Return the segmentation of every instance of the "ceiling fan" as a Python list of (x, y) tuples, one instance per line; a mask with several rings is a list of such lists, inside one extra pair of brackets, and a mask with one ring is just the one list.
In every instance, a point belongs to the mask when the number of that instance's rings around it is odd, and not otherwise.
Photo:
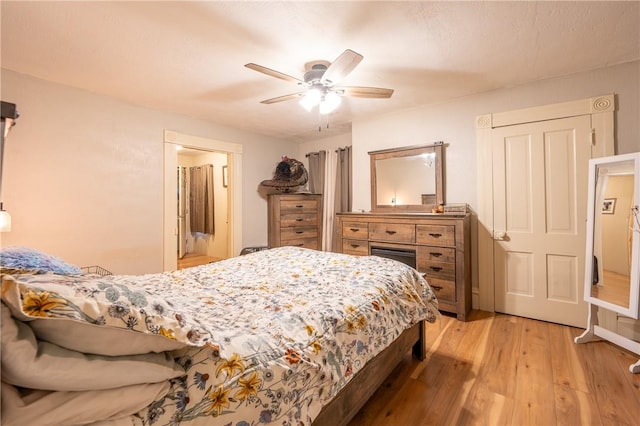
[(341, 86), (337, 85), (362, 61), (363, 56), (347, 48), (332, 64), (325, 61), (319, 61), (312, 63), (310, 68), (304, 75), (302, 80), (254, 63), (249, 63), (244, 66), (267, 75), (297, 84), (303, 91), (272, 98), (261, 101), (265, 105), (299, 98), (302, 106), (310, 112), (317, 105), (321, 114), (328, 114), (333, 111), (339, 106), (342, 96), (346, 96), (366, 98), (390, 98), (393, 93), (393, 89), (373, 87), (349, 86)]

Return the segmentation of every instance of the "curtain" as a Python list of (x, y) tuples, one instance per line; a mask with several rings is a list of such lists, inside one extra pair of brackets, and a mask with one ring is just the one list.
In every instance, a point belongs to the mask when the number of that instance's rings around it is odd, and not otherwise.
[(189, 168), (190, 180), (190, 222), (191, 232), (197, 232), (214, 235), (214, 198), (213, 175), (213, 165), (206, 164), (201, 166)]
[(327, 251), (332, 251), (335, 211), (336, 170), (337, 162), (337, 153), (333, 150), (326, 151), (324, 188), (323, 197), (323, 231), (322, 250)]
[(182, 167), (184, 175), (184, 186), (183, 190), (184, 208), (184, 225), (185, 247), (185, 254), (195, 252), (195, 247), (196, 241), (194, 235), (191, 230), (190, 196), (190, 184), (191, 180), (189, 171), (189, 167)]
[(337, 149), (337, 155), (336, 188), (335, 195), (335, 212), (350, 212), (352, 208), (352, 159), (351, 146), (346, 146), (348, 147)]
[(323, 225), (322, 250), (332, 252), (335, 216), (336, 212), (346, 212), (351, 211), (352, 203), (352, 185), (351, 146), (336, 150), (322, 151), (307, 154), (309, 161), (309, 189), (311, 193), (323, 194)]
[(320, 151), (307, 154), (309, 165), (309, 192), (316, 194), (320, 194), (324, 193), (325, 168), (326, 156), (326, 151)]

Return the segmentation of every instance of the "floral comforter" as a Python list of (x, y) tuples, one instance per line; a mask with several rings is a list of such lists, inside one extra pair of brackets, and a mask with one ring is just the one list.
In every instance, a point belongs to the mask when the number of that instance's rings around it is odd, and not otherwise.
[[(136, 276), (111, 276), (38, 274), (4, 275), (2, 286), (2, 308), (17, 324), (19, 337), (32, 332), (41, 351), (49, 350), (77, 360), (63, 380), (41, 383), (53, 371), (37, 372), (25, 379), (16, 371), (5, 373), (5, 352), (19, 353), (5, 339), (12, 335), (3, 322), (2, 422), (11, 425), (38, 419), (43, 423), (155, 425), (199, 424), (244, 426), (271, 423), (285, 425), (310, 424), (320, 411), (366, 363), (396, 339), (404, 330), (422, 320), (433, 322), (437, 314), (437, 301), (426, 281), (414, 270), (396, 261), (375, 257), (360, 257), (289, 247), (262, 251), (198, 267), (173, 272)], [(79, 400), (90, 392), (93, 404), (76, 407), (72, 402)], [(35, 367), (14, 367), (24, 372)]]

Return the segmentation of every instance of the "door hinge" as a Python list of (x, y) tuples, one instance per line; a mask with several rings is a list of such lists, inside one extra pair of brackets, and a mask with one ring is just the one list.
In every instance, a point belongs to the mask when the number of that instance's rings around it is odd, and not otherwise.
[(590, 137), (590, 141), (592, 146), (595, 146), (596, 144), (596, 131), (593, 127), (591, 130)]

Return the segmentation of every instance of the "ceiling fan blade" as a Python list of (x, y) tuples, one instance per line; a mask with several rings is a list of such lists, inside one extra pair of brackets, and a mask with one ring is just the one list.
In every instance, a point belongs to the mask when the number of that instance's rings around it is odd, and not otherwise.
[(245, 67), (262, 73), (267, 75), (287, 81), (292, 82), (299, 84), (305, 84), (302, 80), (280, 72), (271, 69), (254, 63), (245, 64)]
[(373, 87), (338, 87), (334, 90), (339, 93), (342, 92), (342, 94), (346, 96), (366, 98), (390, 98), (394, 91), (393, 89)]
[(326, 83), (335, 84), (343, 80), (360, 62), (363, 58), (363, 56), (347, 48), (327, 69), (321, 79), (321, 83), (325, 84)]
[(290, 94), (277, 97), (264, 100), (259, 103), (267, 104), (270, 104), (289, 100), (297, 98), (303, 96), (303, 93), (292, 93), (294, 94)]

